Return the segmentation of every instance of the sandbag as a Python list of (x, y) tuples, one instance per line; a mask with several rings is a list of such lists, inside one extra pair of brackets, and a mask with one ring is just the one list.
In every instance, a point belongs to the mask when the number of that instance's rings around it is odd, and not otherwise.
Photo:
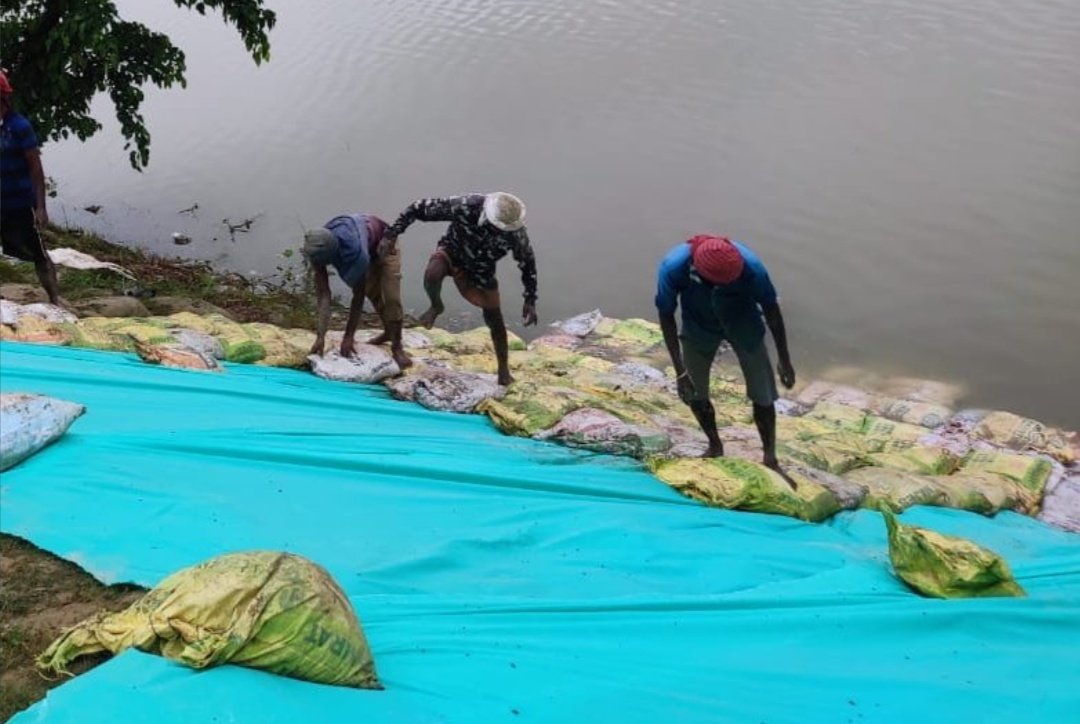
[(962, 470), (947, 476), (940, 476), (934, 479), (946, 496), (945, 506), (991, 516), (1003, 510), (1010, 510), (1029, 515), (1035, 514), (1039, 507), (1039, 496), (1017, 483), (996, 475), (984, 472), (966, 472)]
[(1053, 463), (1045, 457), (1025, 455), (1018, 455), (994, 451), (975, 450), (969, 453), (962, 461), (959, 472), (965, 474), (986, 474), (1006, 479), (1022, 486), (1033, 494), (1036, 499), (1040, 499), (1053, 470)]
[(1073, 447), (1075, 433), (1067, 434), (1059, 430), (1048, 427), (1038, 421), (1005, 412), (992, 412), (981, 419), (975, 427), (973, 434), (977, 437), (1014, 450), (1031, 450), (1046, 454), (1065, 464), (1074, 463), (1076, 456)]
[(663, 431), (641, 425), (628, 424), (609, 412), (592, 408), (581, 408), (569, 413), (555, 425), (534, 435), (536, 439), (557, 441), (567, 446), (640, 459), (667, 451), (671, 446), (671, 439)]
[(589, 406), (591, 401), (585, 393), (569, 387), (561, 386), (538, 385), (528, 381), (519, 381), (512, 386), (501, 400), (487, 399), (477, 405), (476, 411), (487, 415), (499, 430), (510, 435), (530, 437), (555, 425), (562, 417), (576, 409)]
[(222, 372), (222, 368), (216, 359), (199, 351), (180, 345), (161, 345), (149, 344), (134, 340), (135, 351), (142, 361), (168, 367), (205, 371)]
[(943, 426), (951, 419), (953, 412), (950, 408), (932, 403), (893, 399), (886, 399), (881, 401), (875, 409), (882, 417), (895, 421), (932, 429)]
[(1050, 525), (1072, 532), (1080, 533), (1080, 468), (1069, 472), (1043, 499), (1038, 519)]
[(400, 373), (400, 369), (391, 356), (379, 347), (366, 344), (356, 344), (354, 357), (346, 358), (342, 357), (335, 351), (330, 351), (322, 356), (312, 355), (308, 357), (313, 373), (322, 378), (337, 381), (370, 384), (378, 383), (382, 380)]
[(124, 338), (134, 338), (149, 344), (176, 344), (177, 340), (171, 335), (168, 328), (160, 321), (152, 319), (116, 317), (87, 317), (78, 321), (80, 326), (98, 333), (105, 333)]
[(133, 351), (135, 337), (123, 334), (116, 334), (107, 330), (78, 323), (61, 323), (56, 326), (67, 336), (70, 346), (79, 348), (106, 351)]
[(884, 509), (883, 514), (887, 526), (890, 561), (898, 577), (914, 591), (924, 596), (940, 598), (1005, 597), (1023, 597), (1027, 594), (1015, 580), (1006, 562), (994, 552), (965, 539), (946, 535), (900, 522), (890, 511)]
[(812, 480), (788, 473), (796, 480), (798, 488), (794, 491), (778, 473), (762, 465), (738, 458), (722, 457), (718, 458), (675, 459), (651, 458), (647, 463), (654, 475), (683, 494), (715, 507), (789, 516), (811, 522), (821, 522), (843, 509), (833, 494)]
[(13, 327), (17, 325), (19, 317), (19, 313), (22, 305), (16, 303), (6, 299), (0, 299), (0, 325), (5, 325)]
[(176, 339), (179, 344), (218, 360), (225, 360), (225, 351), (221, 344), (209, 333), (181, 328), (169, 328), (169, 333)]
[(2, 393), (0, 397), (0, 471), (6, 470), (27, 459), (64, 435), (73, 422), (86, 411), (84, 405), (36, 394), (20, 393)]
[(890, 420), (873, 415), (868, 415), (863, 426), (862, 434), (872, 441), (871, 446), (875, 448), (880, 452), (888, 452), (901, 449), (906, 449), (923, 440), (931, 433), (929, 429), (914, 425)]
[(844, 510), (853, 510), (862, 506), (868, 490), (860, 484), (830, 473), (805, 466), (793, 465), (784, 468), (785, 472), (795, 478), (797, 482), (803, 478), (811, 480), (830, 491)]
[(222, 315), (214, 313), (202, 315), (186, 312), (179, 312), (160, 319), (160, 323), (173, 327), (180, 327), (210, 334), (220, 343), (224, 351), (226, 361), (237, 363), (252, 364), (263, 360), (266, 356), (266, 350), (250, 331), (241, 324)]
[(843, 405), (865, 411), (870, 410), (876, 400), (873, 395), (863, 390), (845, 385), (837, 384), (821, 380), (816, 380), (799, 389), (794, 399), (799, 404), (806, 407), (812, 407), (821, 402)]
[(81, 656), (106, 651), (116, 654), (133, 647), (196, 669), (235, 664), (313, 682), (359, 688), (379, 689), (373, 658), (356, 615), (346, 595), (324, 569), (301, 556), (271, 551), (226, 554), (174, 573), (123, 612), (99, 614), (62, 633), (37, 659), (38, 668), (49, 673), (67, 673), (67, 665)]
[(915, 445), (908, 447), (897, 444), (892, 450), (868, 455), (864, 458), (869, 465), (880, 466), (925, 475), (947, 475), (956, 470), (959, 460), (947, 450), (940, 448), (926, 447)]
[(557, 328), (564, 334), (580, 338), (585, 337), (592, 333), (601, 320), (602, 316), (600, 309), (596, 309), (589, 312), (577, 315), (567, 320), (557, 323)]
[(265, 366), (288, 368), (301, 368), (307, 366), (307, 358), (312, 344), (297, 343), (296, 336), (276, 326), (264, 323), (247, 323), (241, 325), (244, 330), (263, 350), (263, 355), (256, 363)]
[(536, 338), (529, 342), (527, 346), (528, 350), (532, 351), (542, 347), (551, 347), (568, 350), (572, 350), (578, 346), (581, 342), (579, 337), (567, 334), (549, 333)]
[(416, 378), (412, 392), (414, 400), (426, 408), (434, 410), (464, 413), (472, 412), (482, 401), (493, 398), (498, 398), (502, 391), (493, 375), (464, 373), (447, 370), (428, 370)]
[(804, 415), (804, 419), (823, 422), (835, 428), (844, 429), (861, 432), (865, 425), (867, 416), (866, 412), (857, 408), (830, 402), (818, 402)]
[(905, 377), (894, 377), (884, 381), (879, 386), (881, 393), (889, 397), (915, 402), (933, 404), (948, 408), (953, 407), (958, 399), (965, 393), (963, 385), (944, 381)]
[(866, 492), (862, 507), (875, 510), (889, 510), (899, 513), (914, 505), (946, 506), (948, 498), (937, 479), (908, 472), (878, 467), (865, 467), (850, 472), (842, 476), (847, 480), (865, 488)]
[(11, 341), (62, 346), (70, 344), (70, 338), (66, 332), (61, 329), (60, 325), (45, 321), (37, 317), (27, 316), (20, 316), (16, 326), (0, 325), (0, 339)]
[[(797, 437), (781, 441), (777, 447), (779, 455), (790, 462), (802, 463), (812, 468), (839, 475), (868, 464), (867, 459), (875, 448), (870, 447), (871, 441), (858, 433), (832, 430), (834, 431), (804, 438)], [(808, 425), (813, 425), (815, 421), (801, 421)]]

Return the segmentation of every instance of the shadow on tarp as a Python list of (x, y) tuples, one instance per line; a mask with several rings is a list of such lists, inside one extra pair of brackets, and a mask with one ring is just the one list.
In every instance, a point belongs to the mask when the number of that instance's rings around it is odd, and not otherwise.
[(177, 569), (227, 551), (267, 548), (303, 554), (327, 567), (349, 594), (370, 639), (385, 692), (324, 687), (230, 666), (199, 673), (139, 652), (127, 653), (60, 687), (14, 722), (292, 722), (337, 721), (421, 722), (572, 721), (604, 715), (640, 722), (1063, 721), (1080, 709), (1080, 626), (1080, 538), (1010, 512), (991, 519), (958, 511), (920, 508), (903, 519), (988, 546), (1006, 557), (1029, 599), (925, 600), (905, 590), (888, 569), (884, 524), (875, 512), (845, 513), (820, 526), (779, 517), (710, 509), (682, 497), (631, 462), (500, 435), (484, 417), (433, 412), (391, 400), (383, 388), (330, 383), (301, 372), (236, 365), (223, 376), (148, 366), (129, 355), (5, 343), (0, 344), (0, 390), (36, 392), (84, 403), (88, 411), (58, 443), (2, 476), (0, 528), (78, 563), (107, 582), (132, 581), (150, 587)]

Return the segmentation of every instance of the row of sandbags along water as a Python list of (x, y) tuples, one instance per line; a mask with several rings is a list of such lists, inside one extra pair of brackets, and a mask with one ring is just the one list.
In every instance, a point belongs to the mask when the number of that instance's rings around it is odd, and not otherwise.
[[(436, 410), (485, 413), (502, 432), (642, 460), (658, 479), (709, 505), (821, 521), (844, 509), (869, 508), (900, 512), (913, 505), (946, 506), (988, 515), (1010, 509), (1072, 531), (1080, 531), (1080, 472), (1077, 435), (1008, 412), (954, 409), (963, 390), (957, 385), (906, 378), (862, 381), (858, 386), (821, 380), (803, 383), (778, 404), (778, 453), (797, 490), (760, 464), (760, 445), (732, 354), (722, 355), (711, 388), (727, 458), (701, 460), (706, 443), (690, 412), (677, 398), (670, 364), (658, 325), (647, 320), (611, 320), (595, 310), (555, 325), (551, 331), (527, 344), (511, 334), (511, 367), (517, 381), (507, 388), (497, 385), (489, 335), (484, 327), (456, 334), (439, 329), (406, 331), (404, 343), (417, 363), (402, 374), (385, 349), (359, 344), (356, 358), (308, 357), (314, 333), (258, 323), (240, 324), (219, 315), (175, 314), (164, 318), (79, 318), (45, 304), (19, 306), (3, 301), (0, 338), (98, 349), (135, 351), (147, 362), (222, 372), (221, 361), (310, 369), (319, 376), (342, 381), (384, 384), (394, 396)], [(338, 346), (332, 334), (327, 349)], [(375, 334), (361, 331), (358, 340)]]

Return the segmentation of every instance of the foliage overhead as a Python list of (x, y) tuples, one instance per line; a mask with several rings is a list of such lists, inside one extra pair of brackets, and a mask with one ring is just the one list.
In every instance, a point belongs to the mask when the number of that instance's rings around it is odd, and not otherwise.
[[(120, 17), (113, 0), (0, 0), (0, 30), (3, 36), (0, 59), (16, 92), (16, 105), (31, 119), (40, 138), (56, 140), (74, 136), (84, 141), (102, 128), (89, 112), (92, 99), (102, 91), (112, 100), (132, 166), (139, 171), (149, 162), (150, 136), (141, 113), (145, 83), (164, 88), (185, 84), (185, 54), (163, 34)], [(225, 22), (235, 27), (256, 65), (270, 59), (269, 31), (275, 26), (276, 17), (263, 0), (171, 0), (179, 8), (192, 9), (204, 16), (208, 10), (219, 10)]]

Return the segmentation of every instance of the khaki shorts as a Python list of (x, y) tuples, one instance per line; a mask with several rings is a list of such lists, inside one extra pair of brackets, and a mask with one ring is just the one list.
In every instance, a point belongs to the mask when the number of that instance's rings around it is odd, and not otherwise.
[(384, 324), (403, 321), (403, 309), (401, 293), (401, 280), (402, 276), (400, 252), (396, 244), (390, 253), (378, 256), (366, 273), (364, 294), (371, 302)]
[[(764, 338), (753, 350), (734, 349), (745, 381), (747, 396), (754, 404), (761, 406), (770, 406), (779, 398), (775, 375)], [(708, 396), (711, 368), (720, 346), (720, 338), (714, 342), (687, 338), (682, 336), (682, 350), (684, 365), (695, 389), (694, 400), (707, 400)]]
[(440, 248), (435, 251), (431, 257), (432, 262), (438, 259), (445, 262), (458, 289), (463, 298), (471, 304), (482, 309), (499, 309), (501, 305), (501, 298), (498, 288), (490, 289), (482, 289), (474, 285), (468, 278), (464, 270), (456, 266), (446, 252)]

